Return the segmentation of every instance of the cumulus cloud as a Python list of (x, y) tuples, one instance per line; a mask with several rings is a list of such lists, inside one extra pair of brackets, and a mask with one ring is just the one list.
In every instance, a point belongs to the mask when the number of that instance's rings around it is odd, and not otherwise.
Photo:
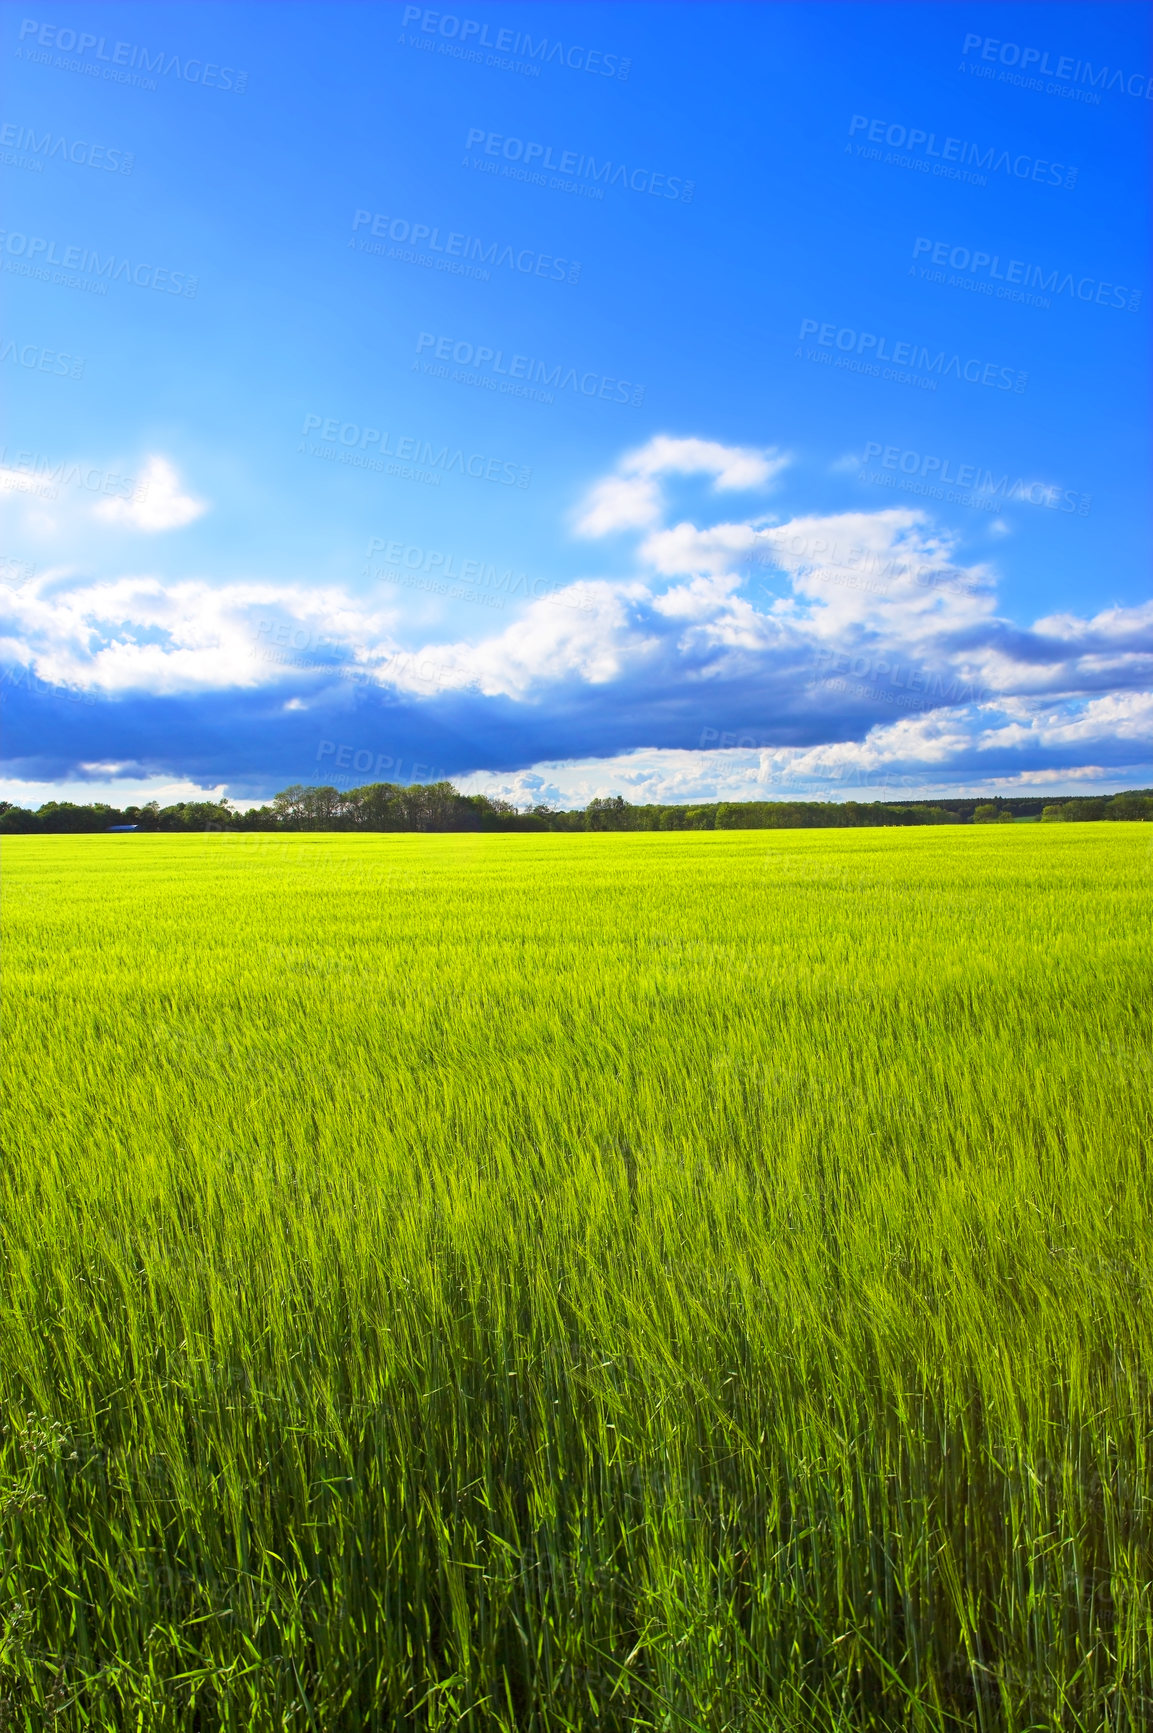
[(729, 447), (713, 441), (657, 435), (644, 446), (624, 455), (615, 474), (604, 479), (591, 490), (576, 519), (577, 533), (594, 539), (614, 531), (648, 528), (659, 521), (663, 507), (663, 494), (658, 482), (665, 476), (707, 475), (713, 478), (714, 491), (747, 491), (767, 488), (791, 459), (774, 448)]
[(987, 751), (1009, 746), (1037, 745), (1050, 748), (1072, 747), (1079, 751), (1086, 746), (1104, 741), (1129, 742), (1147, 747), (1153, 736), (1153, 693), (1149, 692), (1115, 693), (1066, 705), (1055, 712), (1046, 706), (1050, 714), (1041, 714), (1035, 706), (1029, 708), (1019, 700), (1012, 700), (1004, 706), (1013, 719), (986, 731), (975, 741), (979, 750)]
[(0, 468), (0, 503), (4, 504), (5, 540), (29, 538), (40, 545), (66, 536), (82, 543), (90, 541), (94, 523), (148, 535), (181, 527), (199, 519), (208, 509), (208, 503), (188, 493), (172, 461), (156, 453), (140, 464), (69, 458), (53, 460), (34, 452), (20, 452), (14, 465)]
[(125, 528), (151, 533), (182, 527), (200, 517), (208, 508), (206, 503), (183, 491), (176, 468), (164, 457), (152, 456), (144, 466), (136, 488), (129, 498), (112, 497), (100, 500), (94, 507), (94, 514), (103, 521)]
[(932, 742), (932, 755), (923, 759), (906, 726), (896, 730), (878, 729), (867, 742), (847, 743), (839, 750), (717, 748), (708, 738), (698, 749), (640, 749), (604, 757), (543, 762), (513, 773), (479, 772), (457, 780), (464, 791), (506, 799), (522, 809), (540, 804), (556, 807), (583, 806), (592, 798), (619, 794), (634, 804), (701, 803), (722, 800), (895, 800), (1011, 790), (1021, 794), (1074, 794), (1090, 783), (1106, 790), (1129, 785), (1143, 773), (1139, 762), (1112, 767), (1076, 763), (989, 776), (986, 765), (967, 761), (960, 734), (954, 737), (952, 754), (940, 732)]
[(341, 591), (323, 587), (308, 591), (263, 583), (212, 585), (205, 581), (169, 583), (149, 574), (106, 582), (25, 586), (7, 596), (8, 623), (0, 637), (0, 657), (33, 668), (40, 679), (59, 686), (94, 689), (108, 695), (142, 692), (164, 695), (230, 688), (260, 688), (280, 679), (286, 670), (323, 675), (335, 668), (372, 664), (374, 651), (387, 656), (392, 613), (372, 609)]
[(614, 531), (645, 528), (658, 521), (661, 514), (661, 493), (654, 478), (647, 476), (610, 476), (597, 484), (590, 492), (576, 521), (578, 534), (590, 537), (599, 537)]
[[(122, 706), (116, 727), (98, 710), (83, 713), (87, 738), (66, 763), (119, 763), (130, 756), (132, 706), (169, 704), (173, 740), (148, 767), (218, 781), (236, 739), (256, 741), (248, 767), (293, 765), (287, 780), (314, 780), (318, 736), (358, 707), (365, 757), (433, 761), (447, 774), (487, 771), (513, 780), (514, 798), (554, 800), (604, 791), (605, 776), (632, 799), (753, 797), (774, 788), (838, 791), (1026, 776), (1107, 777), (1143, 764), (1153, 719), (1153, 605), (1105, 608), (1089, 619), (1064, 611), (1021, 626), (998, 611), (996, 566), (960, 557), (957, 537), (911, 506), (769, 519), (761, 512), (675, 519), (664, 493), (672, 476), (706, 476), (718, 497), (769, 486), (787, 460), (780, 452), (660, 436), (625, 457), (584, 503), (583, 534), (632, 527), (637, 557), (627, 576), (583, 578), (525, 606), (508, 628), (474, 640), (447, 634), (414, 646), (403, 641), (400, 614), (335, 586), (164, 581), (154, 573), (95, 583), (60, 574), (7, 585), (0, 655), (43, 684), (23, 689), (19, 702), (66, 691), (93, 693)], [(68, 729), (46, 730), (43, 704), (25, 757), (36, 766), (65, 762)], [(574, 785), (563, 761), (586, 765)], [(184, 499), (175, 480), (159, 498)]]
[(1009, 776), (988, 778), (989, 788), (1004, 788), (1026, 793), (1032, 790), (1044, 791), (1051, 788), (1081, 782), (1102, 782), (1110, 779), (1111, 773), (1102, 766), (1094, 765), (1084, 765), (1073, 767), (1025, 770)]
[(84, 804), (101, 802), (121, 808), (131, 805), (143, 805), (152, 800), (163, 806), (182, 801), (216, 802), (228, 793), (225, 782), (210, 787), (185, 778), (140, 777), (137, 765), (129, 762), (79, 764), (76, 768), (82, 775), (69, 782), (39, 782), (14, 779), (0, 780), (0, 798), (31, 809), (52, 800)]

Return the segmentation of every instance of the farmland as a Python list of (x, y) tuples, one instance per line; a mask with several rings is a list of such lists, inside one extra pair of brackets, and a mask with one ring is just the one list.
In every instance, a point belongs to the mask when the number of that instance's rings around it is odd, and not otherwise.
[(1153, 857), (1147, 824), (601, 834), (13, 836), (5, 845), (6, 1117), (2, 1188), (0, 1727), (338, 1733), (375, 1729), (988, 1733), (1146, 1729), (1153, 1721), (1149, 1144), (1153, 1017)]

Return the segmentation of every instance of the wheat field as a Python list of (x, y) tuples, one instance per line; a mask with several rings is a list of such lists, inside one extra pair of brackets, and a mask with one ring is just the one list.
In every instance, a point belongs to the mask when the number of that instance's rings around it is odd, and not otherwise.
[(0, 1728), (65, 1733), (358, 1733), (364, 1729), (741, 1733), (1136, 1733), (1153, 1725), (1149, 1172), (1153, 859), (1148, 825), (1116, 824), (898, 830), (550, 835), (270, 835), (15, 837), (5, 845), (5, 1107), (0, 1294)]

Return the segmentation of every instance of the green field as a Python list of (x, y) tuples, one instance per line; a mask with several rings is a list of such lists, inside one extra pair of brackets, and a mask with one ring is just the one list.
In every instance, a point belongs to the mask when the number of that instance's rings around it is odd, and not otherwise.
[(1153, 1012), (1153, 829), (1121, 824), (905, 830), (588, 835), (15, 837), (5, 845), (6, 1121), (2, 1191), (0, 1729), (358, 1733), (363, 1729), (593, 1729), (1146, 1733), (1153, 1721), (1150, 1097)]

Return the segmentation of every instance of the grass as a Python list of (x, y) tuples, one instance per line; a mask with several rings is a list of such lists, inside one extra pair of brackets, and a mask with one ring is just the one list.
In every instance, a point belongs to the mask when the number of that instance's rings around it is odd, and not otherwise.
[(0, 1728), (357, 1733), (364, 1729), (988, 1733), (1127, 1733), (1153, 1725), (1150, 1328), (1151, 832), (1138, 824), (892, 831), (546, 836), (17, 837), (6, 846), (8, 1077), (0, 1271)]

